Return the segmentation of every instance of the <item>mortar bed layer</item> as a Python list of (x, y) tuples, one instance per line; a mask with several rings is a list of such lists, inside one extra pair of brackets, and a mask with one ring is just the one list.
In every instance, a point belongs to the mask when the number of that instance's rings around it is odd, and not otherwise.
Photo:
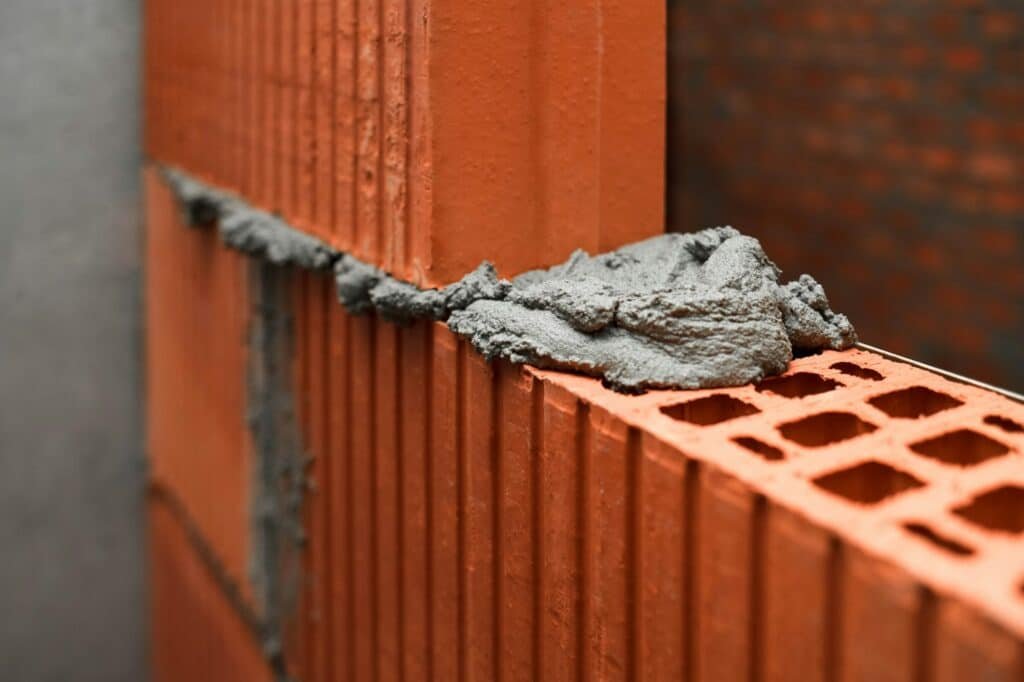
[(165, 167), (163, 174), (177, 197), (188, 225), (217, 225), (227, 245), (278, 264), (315, 269), (333, 268), (339, 300), (354, 314), (376, 310), (383, 318), (400, 323), (424, 318), (446, 322), (452, 331), (469, 340), (481, 355), (544, 368), (564, 369), (602, 378), (608, 386), (625, 393), (655, 388), (704, 388), (738, 386), (784, 372), (796, 351), (843, 350), (856, 344), (856, 333), (846, 317), (831, 310), (823, 288), (808, 274), (786, 284), (779, 283), (780, 271), (765, 255), (758, 241), (730, 227), (716, 227), (689, 234), (666, 234), (593, 257), (578, 249), (563, 265), (523, 273), (510, 280), (501, 279), (491, 263), (485, 262), (458, 281), (441, 289), (421, 289), (291, 227), (279, 217), (253, 208), (240, 198), (200, 182), (179, 171)]

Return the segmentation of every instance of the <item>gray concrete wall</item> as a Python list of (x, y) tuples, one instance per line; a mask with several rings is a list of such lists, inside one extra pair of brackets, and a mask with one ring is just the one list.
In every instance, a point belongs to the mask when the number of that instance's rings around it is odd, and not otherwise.
[(140, 435), (139, 288), (140, 218), (138, 185), (139, 143), (138, 120), (139, 0), (0, 0), (0, 556), (0, 678), (20, 681), (133, 681), (145, 679), (145, 606), (141, 496), (143, 461)]

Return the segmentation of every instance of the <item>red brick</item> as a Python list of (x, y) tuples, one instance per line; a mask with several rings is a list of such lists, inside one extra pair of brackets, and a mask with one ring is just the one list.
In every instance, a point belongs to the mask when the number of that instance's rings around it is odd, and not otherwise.
[[(622, 396), (585, 377), (484, 362), (441, 325), (418, 324), (401, 330), (373, 318), (351, 318), (330, 302), (327, 281), (306, 275), (296, 329), (301, 417), (313, 463), (313, 484), (306, 515), (309, 540), (304, 618), (287, 651), (293, 669), (312, 679), (425, 674), (510, 679), (595, 677), (628, 679), (642, 671), (653, 679), (789, 678), (909, 679), (946, 666), (989, 666), (1000, 674), (1014, 670), (1024, 630), (1024, 600), (1018, 592), (1024, 568), (1015, 558), (1016, 541), (986, 515), (953, 513), (994, 488), (1024, 484), (1019, 462), (1023, 436), (998, 424), (1024, 421), (1024, 408), (1001, 397), (863, 352), (828, 353), (795, 361), (788, 376), (768, 391), (756, 387)], [(676, 419), (660, 408), (718, 395), (754, 406), (758, 411), (704, 427)], [(978, 459), (949, 434), (967, 429), (1002, 446), (996, 454)], [(965, 623), (982, 622), (992, 634), (979, 640)], [(839, 418), (871, 428), (840, 429)]]
[[(652, 0), (622, 6), (590, 0), (578, 7), (543, 6), (531, 13), (491, 0), (478, 6), (451, 0), (384, 0), (350, 1), (305, 0), (295, 3), (258, 3), (245, 23), (255, 35), (256, 54), (235, 48), (242, 26), (227, 16), (227, 4), (216, 4), (217, 21), (206, 20), (198, 3), (187, 4), (173, 41), (181, 55), (154, 42), (147, 74), (168, 70), (183, 110), (181, 116), (150, 106), (150, 157), (189, 170), (214, 185), (239, 190), (261, 208), (281, 213), (289, 222), (391, 272), (426, 286), (450, 283), (488, 258), (506, 276), (563, 260), (578, 247), (600, 252), (661, 231), (663, 222), (664, 52), (665, 5)], [(236, 111), (237, 97), (226, 76), (237, 71), (249, 74), (251, 118)], [(252, 175), (239, 183), (229, 149), (235, 138), (247, 140), (246, 161)], [(185, 145), (158, 144), (163, 128), (181, 131)], [(148, 11), (158, 18), (172, 0), (160, 0)], [(477, 30), (485, 23), (502, 26), (499, 32)]]
[(435, 677), (441, 679), (459, 679), (461, 658), (464, 651), (462, 640), (462, 607), (460, 602), (462, 549), (458, 521), (461, 508), (459, 487), (461, 437), (459, 433), (458, 412), (450, 407), (459, 404), (461, 388), (461, 344), (441, 326), (431, 328), (432, 339), (430, 415), (431, 421), (430, 436), (431, 460), (430, 493), (431, 524), (430, 535), (432, 657), (431, 669)]
[(153, 680), (175, 682), (182, 680), (221, 680), (225, 682), (269, 682), (275, 678), (263, 655), (257, 636), (224, 592), (221, 585), (197, 554), (181, 522), (162, 500), (151, 498), (148, 508), (148, 534), (150, 585), (151, 658)]
[(248, 300), (246, 289), (246, 263), (243, 257), (222, 247), (215, 233), (189, 229), (180, 223), (178, 207), (161, 179), (151, 169), (144, 174), (148, 231), (146, 263), (147, 328), (146, 367), (148, 452), (151, 480), (173, 492), (186, 508), (228, 572), (248, 593), (250, 494), (253, 460), (246, 424), (246, 395)]
[(693, 651), (689, 629), (696, 620), (692, 617), (692, 583), (688, 577), (693, 571), (688, 565), (689, 552), (693, 551), (691, 525), (694, 486), (687, 483), (696, 479), (692, 475), (696, 470), (680, 460), (673, 449), (646, 434), (641, 434), (641, 447), (636, 504), (640, 523), (633, 551), (638, 553), (639, 568), (635, 576), (638, 586), (637, 662), (636, 668), (644, 680), (678, 680), (684, 678), (689, 668), (686, 662)]

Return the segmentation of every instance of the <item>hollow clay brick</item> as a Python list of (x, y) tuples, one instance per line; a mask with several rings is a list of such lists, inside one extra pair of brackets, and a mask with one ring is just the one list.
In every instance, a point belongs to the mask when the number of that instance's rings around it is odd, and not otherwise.
[[(641, 451), (636, 457), (638, 485), (634, 508), (637, 527), (633, 546), (637, 556), (635, 609), (637, 613), (633, 636), (633, 650), (637, 659), (634, 669), (645, 680), (680, 680), (689, 672), (688, 662), (693, 657), (688, 635), (692, 628), (692, 573), (687, 564), (687, 558), (692, 552), (691, 502), (694, 498), (686, 467), (664, 444), (641, 432)], [(657, 506), (644, 503), (655, 498), (663, 502)]]
[[(310, 458), (301, 616), (286, 645), (289, 668), (308, 679), (431, 678), (569, 679), (574, 678), (714, 679), (753, 676), (769, 679), (958, 679), (980, 670), (1000, 680), (1020, 677), (1024, 622), (1019, 524), (1024, 512), (1024, 408), (1005, 398), (864, 352), (827, 353), (795, 361), (786, 376), (757, 387), (623, 396), (586, 377), (485, 362), (439, 323), (395, 327), (373, 317), (349, 317), (334, 301), (329, 276), (296, 273), (294, 383), (305, 448)], [(227, 577), (246, 595), (252, 465), (246, 419), (248, 299), (244, 259), (222, 247), (212, 232), (185, 228), (163, 183), (150, 171), (145, 177), (150, 235), (147, 248), (147, 364), (149, 443), (153, 483), (178, 500)], [(170, 604), (154, 611), (156, 632), (181, 626)]]
[[(291, 632), (286, 652), (291, 669), (310, 679), (495, 679), (734, 679), (962, 679), (982, 670), (996, 679), (1018, 679), (1024, 663), (1024, 566), (1019, 549), (1024, 487), (1024, 407), (996, 395), (858, 350), (796, 359), (786, 376), (758, 387), (620, 395), (588, 377), (485, 362), (439, 323), (396, 327), (373, 317), (351, 317), (334, 303), (328, 277), (302, 274), (296, 278), (295, 386), (310, 464), (301, 627)], [(150, 314), (151, 448), (155, 481), (176, 493), (229, 573), (242, 576), (247, 549), (244, 396), (244, 299), (236, 257), (199, 232), (180, 226), (166, 190), (150, 175)]]
[[(839, 385), (822, 392), (804, 378), (786, 395), (756, 388), (618, 395), (583, 377), (531, 370), (548, 391), (552, 382), (591, 404), (590, 412), (603, 408), (676, 454), (684, 471), (697, 471), (696, 500), (686, 504), (696, 512), (683, 570), (697, 570), (694, 578), (681, 581), (695, 596), (696, 608), (687, 621), (696, 631), (683, 650), (695, 655), (686, 665), (695, 678), (756, 675), (769, 679), (947, 679), (950, 668), (969, 678), (968, 670), (991, 670), (995, 679), (1018, 677), (1024, 664), (1024, 600), (1017, 520), (1021, 515), (1022, 458), (1024, 407), (1003, 397), (862, 351), (824, 354), (795, 361), (787, 376), (810, 372)], [(874, 398), (902, 391), (922, 404), (885, 412)], [(848, 414), (875, 429), (850, 429)], [(705, 399), (700, 411), (674, 407)], [(764, 445), (782, 454), (778, 460), (764, 457)], [(914, 449), (921, 441), (933, 444), (926, 455)], [(802, 425), (787, 437), (784, 424)], [(757, 452), (739, 443), (758, 443)]]
[(459, 433), (461, 409), (456, 409), (463, 384), (460, 357), (462, 344), (443, 327), (435, 326), (431, 328), (432, 346), (430, 393), (430, 454), (431, 470), (429, 482), (430, 537), (429, 547), (432, 647), (431, 671), (436, 679), (459, 679), (461, 660), (464, 652), (462, 641), (464, 604), (461, 599), (461, 563), (463, 551), (459, 521), (461, 508), (460, 458), (462, 447)]
[[(595, 253), (660, 233), (663, 227), (664, 45), (665, 4), (654, 0), (625, 3), (589, 0), (565, 7), (539, 0), (520, 6), (494, 0), (304, 0), (288, 3), (259, 0), (240, 12), (226, 0), (210, 5), (194, 1), (154, 0), (147, 8), (147, 94), (147, 154), (156, 161), (178, 166), (214, 185), (237, 191), (263, 209), (279, 213), (294, 225), (403, 278), (429, 287), (452, 282), (488, 259), (506, 276), (563, 261), (578, 247)], [(244, 167), (234, 162), (234, 147), (245, 144)], [(245, 86), (235, 87), (235, 74), (244, 74)]]

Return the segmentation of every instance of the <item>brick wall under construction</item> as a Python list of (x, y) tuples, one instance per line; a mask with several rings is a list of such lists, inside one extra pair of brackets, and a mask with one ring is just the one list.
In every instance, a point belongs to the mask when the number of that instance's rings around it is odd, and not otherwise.
[(783, 377), (736, 389), (617, 394), (590, 378), (485, 360), (439, 322), (394, 325), (373, 315), (350, 315), (337, 303), (331, 275), (272, 265), (227, 249), (210, 226), (186, 225), (157, 167), (170, 164), (280, 215), (294, 226), (421, 284), (445, 283), (487, 255), (507, 274), (557, 261), (574, 247), (605, 248), (648, 236), (661, 229), (664, 21), (661, 3), (588, 0), (571, 8), (532, 1), (526, 19), (491, 2), (154, 2), (147, 11), (147, 365), (152, 644), (155, 679), (436, 680), (760, 680), (1018, 680), (1024, 673), (1024, 450), (1024, 407), (1006, 398), (865, 352), (826, 353), (797, 360)]
[(283, 274), (292, 296), (280, 303), (291, 321), (293, 405), (307, 462), (298, 597), (277, 630), (267, 630), (251, 561), (261, 507), (257, 470), (267, 455), (254, 440), (246, 393), (246, 355), (255, 352), (244, 322), (252, 271), (206, 233), (185, 227), (162, 180), (148, 175), (150, 329), (150, 371), (151, 535), (154, 588), (154, 646), (158, 680), (196, 679), (190, 671), (278, 665), (299, 679), (711, 679), (1016, 680), (1024, 669), (1024, 559), (1018, 549), (1024, 526), (1024, 408), (1007, 399), (863, 352), (829, 353), (796, 361), (788, 374), (755, 387), (623, 396), (588, 378), (485, 362), (438, 323), (398, 327), (370, 316), (353, 318), (334, 302), (329, 279), (296, 271)]

